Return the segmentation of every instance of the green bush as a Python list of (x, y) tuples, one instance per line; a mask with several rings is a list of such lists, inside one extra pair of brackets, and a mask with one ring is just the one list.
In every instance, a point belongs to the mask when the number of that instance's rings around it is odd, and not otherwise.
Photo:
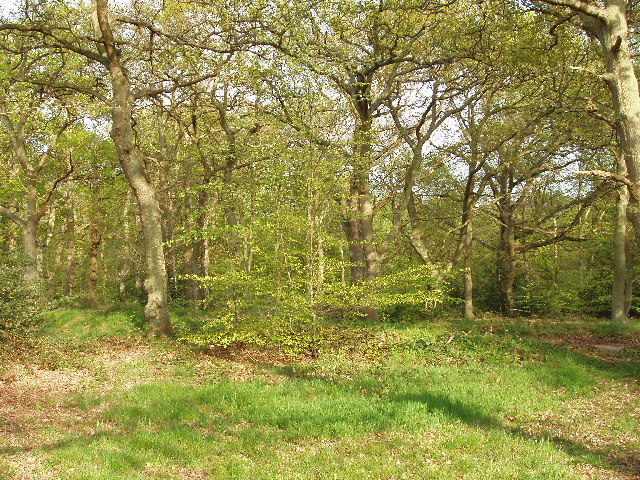
[(411, 318), (435, 311), (445, 303), (452, 301), (447, 292), (450, 276), (443, 273), (438, 266), (430, 265), (422, 265), (383, 275), (371, 281), (358, 285), (346, 285), (335, 283), (326, 286), (323, 298), (323, 304), (333, 309), (354, 310), (364, 306), (373, 307), (387, 320), (399, 319), (406, 314)]
[(333, 282), (325, 284), (322, 293), (310, 298), (302, 276), (281, 282), (236, 270), (229, 271), (199, 279), (210, 294), (204, 303), (211, 316), (195, 329), (189, 328), (184, 337), (189, 342), (209, 347), (222, 348), (245, 346), (275, 349), (290, 354), (318, 355), (327, 341), (320, 326), (321, 317), (330, 317), (339, 311), (343, 319), (355, 320), (363, 316), (362, 307), (370, 307), (378, 309), (382, 321), (415, 321), (438, 307), (447, 297), (445, 292), (446, 280), (436, 267), (420, 266), (385, 275), (365, 284), (354, 286)]
[(299, 282), (279, 282), (257, 275), (250, 275), (240, 270), (229, 269), (218, 274), (198, 279), (207, 290), (209, 296), (201, 303), (208, 313), (207, 318), (186, 327), (184, 339), (188, 342), (212, 348), (226, 348), (246, 346), (264, 348), (273, 348), (288, 354), (307, 354), (313, 356), (317, 355), (320, 340), (315, 316), (309, 304), (304, 285)]
[(19, 260), (0, 257), (0, 331), (5, 331), (21, 327), (27, 326), (35, 321), (37, 314), (43, 310), (45, 303), (42, 301), (38, 285), (27, 285), (23, 279), (23, 275), (25, 263)]
[(190, 335), (185, 338), (189, 342), (213, 348), (224, 348), (248, 346), (269, 349), (274, 349), (286, 354), (295, 355), (303, 354), (314, 357), (318, 355), (324, 341), (320, 330), (312, 318), (294, 318), (277, 315), (270, 315), (260, 318), (249, 318), (237, 319), (231, 314), (216, 317), (207, 322), (199, 333)]

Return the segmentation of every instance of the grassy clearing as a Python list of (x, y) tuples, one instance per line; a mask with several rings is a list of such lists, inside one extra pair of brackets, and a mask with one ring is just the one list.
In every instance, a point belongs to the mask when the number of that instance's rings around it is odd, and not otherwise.
[[(640, 335), (636, 324), (621, 331), (598, 322), (573, 319), (562, 321), (485, 319), (472, 322), (445, 320), (420, 323), (325, 327), (331, 339), (318, 359), (286, 357), (278, 353), (240, 349), (213, 355), (173, 341), (145, 341), (141, 336), (139, 311), (96, 312), (72, 310), (51, 313), (29, 339), (6, 339), (0, 361), (0, 478), (15, 479), (364, 479), (640, 479)], [(188, 312), (180, 311), (178, 324), (187, 322)], [(602, 345), (622, 346), (622, 350), (613, 352)]]

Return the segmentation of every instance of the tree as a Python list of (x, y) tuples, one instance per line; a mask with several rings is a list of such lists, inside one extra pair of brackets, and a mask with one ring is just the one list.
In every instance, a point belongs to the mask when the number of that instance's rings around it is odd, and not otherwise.
[[(65, 65), (69, 62), (68, 57), (83, 58), (84, 66), (79, 59), (76, 63), (84, 75), (79, 78), (55, 81), (32, 74), (26, 80), (35, 84), (43, 84), (52, 89), (84, 93), (102, 101), (111, 107), (112, 135), (120, 163), (137, 201), (144, 235), (145, 255), (147, 269), (145, 318), (153, 335), (165, 335), (173, 332), (169, 319), (167, 277), (162, 234), (162, 216), (155, 189), (145, 168), (144, 160), (136, 146), (134, 130), (134, 103), (137, 99), (146, 98), (193, 84), (215, 75), (215, 71), (196, 76), (189, 72), (177, 75), (173, 70), (156, 72), (154, 66), (155, 56), (164, 56), (167, 48), (177, 45), (184, 49), (195, 49), (198, 44), (182, 37), (183, 30), (175, 34), (165, 32), (161, 26), (139, 19), (121, 16), (118, 24), (122, 29), (131, 26), (133, 31), (123, 33), (135, 36), (144, 31), (149, 32), (145, 40), (141, 39), (142, 47), (148, 49), (150, 57), (144, 57), (131, 42), (117, 39), (114, 33), (106, 0), (96, 0), (93, 9), (93, 30), (87, 31), (89, 25), (79, 20), (86, 12), (61, 4), (36, 9), (36, 14), (20, 23), (5, 23), (0, 25), (0, 31), (11, 32), (16, 36), (37, 39), (40, 50), (60, 59), (60, 64)], [(137, 68), (138, 78), (148, 83), (134, 92), (131, 82), (130, 67)], [(100, 79), (100, 69), (106, 69), (109, 74), (107, 86)], [(205, 45), (204, 49), (215, 51), (213, 47)], [(66, 17), (74, 18), (76, 22), (68, 22)]]
[[(68, 152), (60, 161), (61, 153), (56, 151), (56, 146), (60, 138), (74, 121), (74, 117), (67, 106), (41, 87), (31, 87), (22, 82), (21, 78), (36, 59), (28, 57), (11, 57), (6, 54), (7, 65), (0, 83), (0, 121), (9, 140), (13, 157), (20, 172), (20, 180), (25, 192), (23, 208), (18, 207), (18, 198), (12, 198), (7, 204), (0, 204), (0, 213), (20, 227), (22, 234), (24, 255), (27, 260), (25, 268), (25, 279), (28, 284), (35, 285), (40, 278), (41, 266), (41, 257), (38, 251), (38, 227), (49, 208), (59, 185), (67, 179), (73, 170), (72, 154)], [(66, 165), (64, 169), (56, 168), (56, 164)]]
[[(624, 0), (605, 0), (602, 5), (594, 4), (581, 0), (539, 0), (549, 5), (563, 7), (569, 11), (569, 15), (547, 10), (542, 11), (560, 18), (559, 23), (565, 23), (573, 17), (577, 17), (583, 30), (600, 44), (602, 57), (604, 61), (605, 73), (598, 76), (604, 80), (610, 92), (620, 144), (623, 153), (627, 174), (616, 179), (624, 183), (629, 183), (632, 189), (637, 189), (640, 177), (640, 93), (629, 39), (630, 33), (629, 11), (632, 5)], [(629, 206), (629, 214), (634, 226), (636, 242), (640, 247), (640, 199), (635, 194)]]
[(95, 10), (100, 44), (104, 47), (103, 56), (99, 57), (101, 63), (107, 67), (110, 75), (112, 94), (111, 106), (112, 120), (111, 136), (114, 142), (120, 163), (137, 200), (144, 234), (147, 275), (145, 287), (148, 297), (145, 307), (145, 319), (150, 326), (152, 335), (167, 335), (173, 333), (168, 312), (168, 290), (162, 233), (162, 217), (155, 189), (152, 185), (145, 170), (144, 161), (134, 143), (133, 122), (133, 105), (134, 97), (127, 72), (123, 67), (119, 53), (108, 16), (107, 0), (96, 0)]
[[(627, 298), (631, 295), (632, 282), (628, 278), (628, 271), (632, 269), (632, 259), (629, 253), (627, 234), (627, 223), (626, 221), (629, 198), (628, 189), (626, 185), (622, 184), (616, 190), (617, 197), (616, 204), (614, 235), (614, 272), (612, 290), (611, 320), (616, 323), (623, 323), (627, 318), (629, 307)], [(622, 176), (626, 175), (626, 167), (621, 160), (618, 163), (618, 170), (616, 173)]]
[[(371, 2), (357, 5), (352, 2), (336, 1), (320, 5), (310, 4), (283, 11), (279, 16), (295, 21), (298, 28), (290, 29), (276, 21), (264, 27), (271, 33), (270, 43), (320, 79), (317, 94), (333, 98), (336, 110), (340, 109), (345, 117), (341, 129), (329, 137), (317, 131), (312, 132), (298, 124), (297, 128), (306, 132), (319, 146), (341, 152), (344, 159), (344, 192), (340, 199), (343, 230), (349, 246), (350, 279), (353, 286), (376, 279), (382, 272), (382, 266), (393, 243), (402, 232), (413, 185), (421, 165), (424, 146), (432, 134), (450, 113), (439, 112), (438, 103), (456, 89), (447, 81), (454, 81), (445, 73), (454, 59), (466, 57), (467, 52), (456, 52), (446, 38), (445, 29), (461, 25), (459, 35), (472, 34), (476, 30), (467, 24), (462, 13), (464, 6), (452, 5), (444, 11), (438, 3), (392, 2)], [(411, 159), (394, 181), (393, 191), (381, 199), (373, 182), (376, 172), (387, 168), (385, 162), (399, 164), (393, 158), (398, 157), (389, 109), (396, 110), (400, 133), (413, 151)], [(422, 123), (419, 119), (414, 124), (400, 110), (408, 109), (408, 101), (413, 94), (423, 99), (427, 93)], [(375, 220), (386, 205), (391, 207), (391, 228), (385, 232), (378, 232)], [(363, 311), (373, 319), (376, 315), (374, 309), (363, 306)], [(282, 109), (288, 108), (283, 100)]]

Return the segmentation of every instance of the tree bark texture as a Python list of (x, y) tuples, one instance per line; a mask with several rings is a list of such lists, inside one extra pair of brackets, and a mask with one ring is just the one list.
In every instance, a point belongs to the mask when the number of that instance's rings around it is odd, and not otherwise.
[(626, 214), (628, 200), (627, 189), (626, 185), (618, 187), (618, 197), (616, 207), (616, 211), (614, 233), (614, 274), (612, 290), (612, 301), (611, 320), (616, 323), (624, 323), (626, 319), (625, 298), (627, 270), (626, 261), (627, 227)]
[(463, 268), (463, 272), (464, 300), (465, 304), (464, 309), (464, 315), (466, 319), (474, 319), (473, 292), (472, 257), (472, 249), (473, 235), (472, 222), (471, 218), (468, 218), (463, 228), (464, 229)]
[[(381, 259), (374, 243), (373, 232), (373, 198), (370, 190), (369, 175), (372, 148), (371, 137), (372, 119), (365, 114), (361, 114), (354, 131), (354, 158), (352, 163), (353, 171), (350, 182), (350, 194), (347, 200), (347, 217), (343, 222), (343, 229), (348, 239), (351, 271), (351, 285), (358, 285), (376, 278), (381, 274)], [(370, 305), (362, 305), (360, 310), (368, 319), (374, 321), (378, 319), (378, 314), (376, 309)]]
[[(614, 248), (614, 261), (611, 309), (611, 320), (615, 323), (625, 323), (627, 314), (626, 308), (627, 278), (627, 246), (628, 242), (627, 233), (627, 212), (629, 200), (629, 193), (626, 185), (620, 185), (617, 189), (617, 196), (615, 218), (613, 246)], [(618, 173), (622, 175), (626, 174), (626, 166), (623, 161), (619, 161), (618, 169)]]
[(632, 243), (628, 238), (625, 246), (626, 258), (626, 269), (625, 292), (625, 300), (624, 307), (625, 317), (629, 318), (631, 308), (633, 300), (633, 287), (635, 271), (635, 258), (631, 247)]
[(500, 229), (499, 271), (501, 287), (504, 297), (504, 306), (505, 310), (508, 315), (514, 315), (515, 309), (514, 288), (517, 272), (517, 261), (515, 237), (515, 226), (511, 206), (503, 204), (500, 207), (500, 218), (501, 222)]
[(28, 285), (35, 285), (40, 278), (40, 258), (38, 255), (38, 228), (40, 221), (40, 217), (37, 212), (37, 195), (35, 179), (28, 174), (26, 184), (26, 203), (25, 220), (22, 227), (23, 231), (23, 251), (28, 263), (25, 269), (24, 278)]

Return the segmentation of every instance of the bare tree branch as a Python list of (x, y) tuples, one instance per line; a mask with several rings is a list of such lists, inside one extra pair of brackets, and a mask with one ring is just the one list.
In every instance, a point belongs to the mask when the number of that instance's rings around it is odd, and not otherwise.
[(572, 174), (587, 176), (604, 179), (611, 180), (619, 184), (626, 185), (629, 190), (631, 197), (634, 201), (640, 201), (640, 190), (637, 185), (625, 176), (618, 174), (602, 170), (577, 171), (573, 169)]
[(48, 192), (47, 196), (38, 211), (36, 215), (38, 221), (44, 216), (50, 204), (52, 197), (54, 193), (57, 189), (60, 183), (61, 183), (70, 177), (74, 170), (75, 166), (73, 162), (71, 154), (69, 154), (69, 168), (63, 175), (56, 179), (51, 187)]
[(26, 223), (17, 213), (12, 211), (8, 208), (4, 206), (0, 205), (0, 215), (4, 216), (22, 228), (24, 228), (26, 224)]

